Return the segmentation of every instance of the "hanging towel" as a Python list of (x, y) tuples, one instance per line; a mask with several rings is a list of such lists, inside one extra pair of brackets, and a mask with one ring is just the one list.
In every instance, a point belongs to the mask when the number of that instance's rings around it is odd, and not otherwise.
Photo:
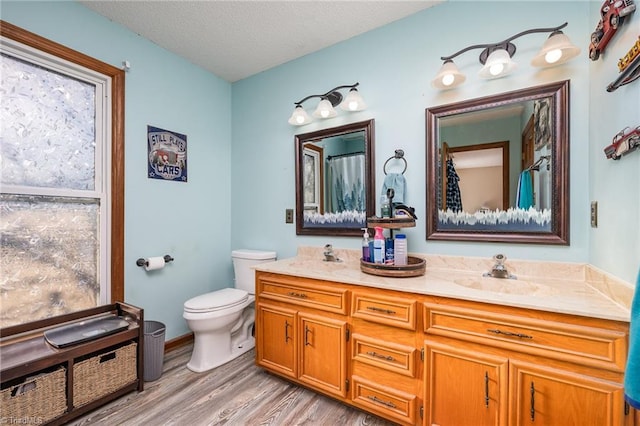
[(455, 169), (455, 166), (452, 159), (447, 159), (447, 175), (446, 198), (446, 207), (454, 212), (459, 212), (463, 210), (460, 190), (459, 183), (460, 178)]
[(636, 284), (634, 297), (631, 308), (629, 339), (629, 347), (626, 370), (625, 371), (624, 386), (625, 398), (628, 403), (636, 409), (640, 409), (640, 289), (640, 272), (639, 272)]
[(393, 203), (396, 204), (401, 203), (399, 204), (406, 203), (404, 199), (406, 191), (406, 181), (402, 173), (388, 173), (385, 178), (382, 189), (382, 195), (383, 197), (387, 195), (387, 190), (391, 188), (394, 189), (395, 195), (394, 193)]
[(533, 206), (533, 194), (532, 181), (531, 174), (529, 170), (525, 170), (521, 172), (519, 179), (517, 192), (516, 203), (517, 207), (524, 209), (528, 209)]

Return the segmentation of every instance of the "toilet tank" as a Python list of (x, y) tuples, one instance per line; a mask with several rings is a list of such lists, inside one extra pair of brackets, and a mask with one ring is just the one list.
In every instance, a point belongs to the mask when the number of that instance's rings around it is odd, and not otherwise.
[(251, 294), (255, 294), (255, 271), (251, 267), (261, 263), (276, 261), (276, 251), (265, 251), (245, 249), (241, 249), (232, 251), (232, 257), (235, 276), (234, 286), (239, 289), (244, 290)]

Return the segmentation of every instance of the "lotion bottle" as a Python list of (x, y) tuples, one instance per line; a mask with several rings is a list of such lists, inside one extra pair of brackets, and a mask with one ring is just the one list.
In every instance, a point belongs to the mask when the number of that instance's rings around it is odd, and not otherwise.
[(375, 227), (374, 244), (374, 263), (384, 263), (385, 239), (383, 233), (383, 227)]
[(408, 261), (407, 243), (406, 234), (397, 234), (395, 238), (394, 245), (394, 265), (407, 265)]
[(362, 242), (362, 260), (366, 262), (370, 262), (372, 261), (371, 257), (369, 240), (370, 236), (368, 232), (368, 228), (361, 228), (364, 232)]

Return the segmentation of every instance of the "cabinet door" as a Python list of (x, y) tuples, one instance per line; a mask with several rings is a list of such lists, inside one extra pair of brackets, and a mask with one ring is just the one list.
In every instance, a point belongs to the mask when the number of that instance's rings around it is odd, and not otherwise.
[(510, 364), (510, 386), (511, 392), (510, 409), (512, 425), (528, 425), (563, 426), (576, 425), (621, 426), (627, 421), (624, 411), (623, 390), (622, 385), (578, 374), (523, 362), (512, 360)]
[(459, 426), (506, 425), (508, 410), (507, 388), (508, 374), (508, 358), (486, 354), (465, 348), (464, 344), (454, 346), (428, 340), (425, 343), (425, 415), (425, 426), (437, 425), (442, 426)]
[(297, 356), (297, 346), (298, 336), (296, 320), (296, 311), (292, 310), (260, 303), (257, 309), (258, 316), (257, 320), (260, 326), (256, 327), (257, 363), (262, 366), (276, 372), (295, 378), (297, 374), (296, 362)]
[(346, 397), (346, 322), (315, 315), (299, 312), (300, 349), (299, 380), (316, 388), (341, 397)]

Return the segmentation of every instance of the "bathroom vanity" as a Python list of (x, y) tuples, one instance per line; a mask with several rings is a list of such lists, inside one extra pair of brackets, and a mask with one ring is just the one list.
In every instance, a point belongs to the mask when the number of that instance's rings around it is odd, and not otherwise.
[(629, 309), (619, 302), (634, 290), (584, 265), (513, 262), (516, 280), (481, 277), (492, 261), (486, 259), (427, 257), (427, 271), (423, 277), (401, 278), (376, 277), (360, 272), (358, 252), (339, 251), (343, 262), (323, 262), (315, 252), (302, 250), (297, 257), (259, 265), (256, 272), (256, 363), (272, 373), (402, 425), (493, 425), (566, 424), (569, 418), (572, 424), (634, 425), (634, 412), (624, 402), (622, 385), (628, 345)]

